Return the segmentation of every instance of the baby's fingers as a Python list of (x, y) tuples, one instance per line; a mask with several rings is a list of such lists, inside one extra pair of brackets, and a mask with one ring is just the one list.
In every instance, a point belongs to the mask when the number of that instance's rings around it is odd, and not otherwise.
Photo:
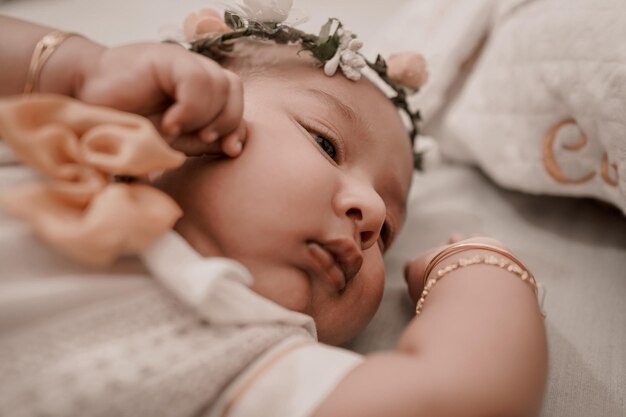
[(188, 156), (198, 156), (206, 154), (213, 155), (226, 155), (230, 157), (236, 157), (241, 153), (246, 137), (246, 125), (242, 122), (237, 129), (223, 138), (217, 138), (211, 142), (207, 142), (200, 139), (200, 134), (196, 133), (188, 134), (181, 134), (177, 136), (171, 136), (162, 131), (162, 114), (154, 114), (147, 117), (163, 137), (166, 142), (174, 149), (184, 153)]
[(243, 149), (246, 137), (246, 126), (243, 120), (237, 128), (237, 129), (220, 138), (215, 133), (215, 135), (208, 133), (205, 129), (198, 134), (202, 138), (201, 142), (211, 146), (220, 149), (222, 153), (232, 158), (238, 157)]
[(428, 251), (417, 258), (409, 262), (405, 266), (404, 273), (406, 282), (407, 282), (409, 294), (412, 300), (416, 303), (419, 298), (423, 289), (424, 284), (424, 274), (427, 266), (431, 259), (438, 253), (447, 247), (448, 245), (436, 247)]
[(222, 145), (219, 140), (212, 143), (206, 143), (200, 140), (197, 135), (184, 135), (184, 134), (177, 137), (170, 142), (170, 146), (174, 149), (184, 153), (188, 156), (198, 156), (206, 154), (213, 155), (223, 155)]
[(240, 155), (243, 149), (245, 143), (247, 130), (246, 126), (243, 121), (236, 130), (232, 132), (222, 139), (222, 149), (225, 154), (232, 158), (236, 157)]
[(181, 59), (174, 61), (169, 71), (165, 70), (166, 78), (163, 82), (166, 89), (175, 102), (165, 113), (162, 123), (163, 130), (168, 134), (175, 136), (181, 133), (188, 133), (202, 128), (211, 123), (223, 110), (229, 96), (230, 82), (223, 69), (216, 63), (203, 56), (195, 56), (190, 52), (181, 50)]
[(228, 95), (223, 98), (224, 102), (224, 106), (222, 110), (219, 114), (208, 126), (204, 127), (200, 134), (202, 139), (208, 142), (212, 142), (219, 137), (225, 137), (233, 132), (241, 126), (244, 108), (243, 89), (243, 84), (239, 76), (228, 70), (223, 70), (228, 82)]

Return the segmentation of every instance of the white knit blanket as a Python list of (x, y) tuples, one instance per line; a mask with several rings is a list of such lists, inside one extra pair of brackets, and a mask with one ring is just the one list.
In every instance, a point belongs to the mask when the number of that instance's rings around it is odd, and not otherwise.
[(499, 185), (525, 192), (594, 197), (614, 204), (626, 213), (626, 41), (626, 3), (622, 0), (417, 0), (406, 4), (382, 30), (378, 47), (384, 51), (415, 50), (422, 51), (430, 63), (431, 78), (423, 91), (412, 101), (422, 109), (426, 121), (424, 132), (436, 138), (444, 157), (478, 165)]

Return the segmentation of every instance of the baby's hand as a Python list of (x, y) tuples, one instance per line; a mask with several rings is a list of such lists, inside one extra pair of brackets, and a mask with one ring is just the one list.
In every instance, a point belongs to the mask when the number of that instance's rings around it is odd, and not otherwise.
[[(424, 284), (424, 273), (429, 262), (439, 253), (451, 245), (444, 245), (433, 248), (412, 261), (408, 262), (405, 266), (405, 280), (407, 281), (410, 298), (415, 302), (420, 298)], [(463, 239), (462, 236), (454, 234), (449, 239), (449, 244), (462, 243), (480, 243), (495, 246), (508, 250), (504, 244), (495, 239), (487, 237), (474, 237), (467, 239)]]
[(245, 139), (246, 131), (243, 119), (243, 87), (239, 77), (208, 58), (188, 51), (175, 44), (144, 43), (103, 49), (97, 58), (85, 64), (74, 93), (75, 97), (87, 103), (106, 106), (143, 115), (151, 119), (172, 147), (189, 155), (198, 155), (208, 153), (224, 153), (232, 158), (240, 155)]

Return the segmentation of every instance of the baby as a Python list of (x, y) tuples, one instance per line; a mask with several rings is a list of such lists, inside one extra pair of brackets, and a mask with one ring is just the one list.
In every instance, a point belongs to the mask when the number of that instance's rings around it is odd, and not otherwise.
[[(347, 416), (414, 415), (444, 416), (531, 415), (537, 412), (545, 378), (545, 341), (542, 321), (531, 290), (513, 272), (486, 261), (485, 252), (514, 258), (501, 243), (484, 238), (469, 239), (456, 246), (437, 248), (414, 261), (407, 270), (411, 297), (422, 304), (431, 289), (423, 314), (410, 322), (396, 350), (365, 358), (314, 342), (338, 345), (356, 336), (373, 316), (381, 299), (385, 277), (383, 257), (404, 223), (413, 167), (412, 143), (395, 105), (369, 80), (326, 75), (315, 58), (300, 51), (300, 46), (240, 40), (233, 51), (219, 64), (171, 45), (144, 47), (147, 57), (135, 58), (140, 46), (108, 50), (88, 49), (97, 59), (89, 64), (77, 95), (81, 100), (149, 115), (172, 145), (190, 155), (183, 165), (154, 179), (154, 185), (172, 197), (184, 212), (175, 229), (188, 242), (158, 243), (142, 255), (151, 274), (177, 289), (187, 278), (197, 291), (179, 297), (163, 296), (148, 279), (140, 282), (150, 296), (129, 294), (137, 311), (124, 317), (109, 310), (110, 317), (138, 330), (117, 344), (106, 315), (80, 319), (85, 333), (90, 326), (106, 335), (78, 346), (75, 353), (96, 352), (88, 358), (115, 358), (108, 353), (118, 348), (144, 351), (127, 365), (145, 361), (146, 370), (110, 372), (112, 359), (96, 367), (85, 396), (68, 405), (66, 398), (46, 396), (45, 385), (19, 391), (19, 399), (0, 395), (0, 409), (7, 415), (30, 415), (42, 411), (52, 414), (109, 415)], [(205, 290), (195, 283), (208, 273), (237, 276), (212, 294), (213, 305), (200, 306), (193, 297)], [(40, 92), (64, 93), (61, 56), (52, 56), (48, 76), (43, 71)], [(29, 352), (19, 353), (29, 339), (13, 329), (0, 353), (4, 359), (23, 363)], [(66, 375), (43, 359), (41, 380), (63, 382)], [(64, 52), (66, 60), (84, 39), (69, 38)], [(6, 375), (19, 375), (37, 367), (12, 365)], [(7, 80), (17, 80), (4, 74), (2, 93), (14, 94)], [(449, 275), (434, 289), (429, 277)], [(28, 408), (45, 396), (47, 409)], [(23, 29), (35, 39), (47, 30)], [(144, 77), (156, 70), (159, 75), (152, 85)], [(221, 257), (237, 261), (212, 268)], [(189, 301), (187, 310), (171, 299)], [(151, 351), (173, 354), (151, 358)], [(144, 344), (146, 338), (154, 336), (158, 343)], [(170, 107), (164, 105), (171, 96), (177, 101)], [(6, 19), (0, 23), (26, 25)], [(243, 289), (246, 280), (254, 294)], [(478, 260), (469, 264), (467, 254)], [(157, 330), (172, 325), (166, 333)]]
[(406, 199), (411, 181), (413, 162), (410, 140), (395, 107), (377, 88), (365, 79), (355, 82), (342, 77), (326, 77), (312, 57), (298, 56), (298, 46), (246, 45), (245, 56), (235, 58), (231, 67), (242, 77), (245, 88), (244, 118), (247, 128), (246, 145), (241, 155), (233, 159), (204, 157), (190, 158), (182, 167), (163, 176), (157, 184), (178, 202), (185, 214), (176, 228), (203, 256), (225, 256), (242, 262), (254, 277), (253, 291), (289, 309), (314, 317), (320, 340), (337, 345), (355, 336), (372, 317), (381, 299), (384, 280), (383, 253), (392, 243), (404, 220)]

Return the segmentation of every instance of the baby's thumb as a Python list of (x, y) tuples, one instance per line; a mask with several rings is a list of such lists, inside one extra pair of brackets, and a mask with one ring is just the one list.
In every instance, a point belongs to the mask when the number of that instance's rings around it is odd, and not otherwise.
[(405, 279), (408, 286), (409, 295), (414, 302), (417, 302), (421, 294), (424, 287), (424, 274), (427, 266), (434, 256), (443, 250), (447, 245), (436, 247), (426, 252), (413, 260), (406, 263), (404, 271)]

